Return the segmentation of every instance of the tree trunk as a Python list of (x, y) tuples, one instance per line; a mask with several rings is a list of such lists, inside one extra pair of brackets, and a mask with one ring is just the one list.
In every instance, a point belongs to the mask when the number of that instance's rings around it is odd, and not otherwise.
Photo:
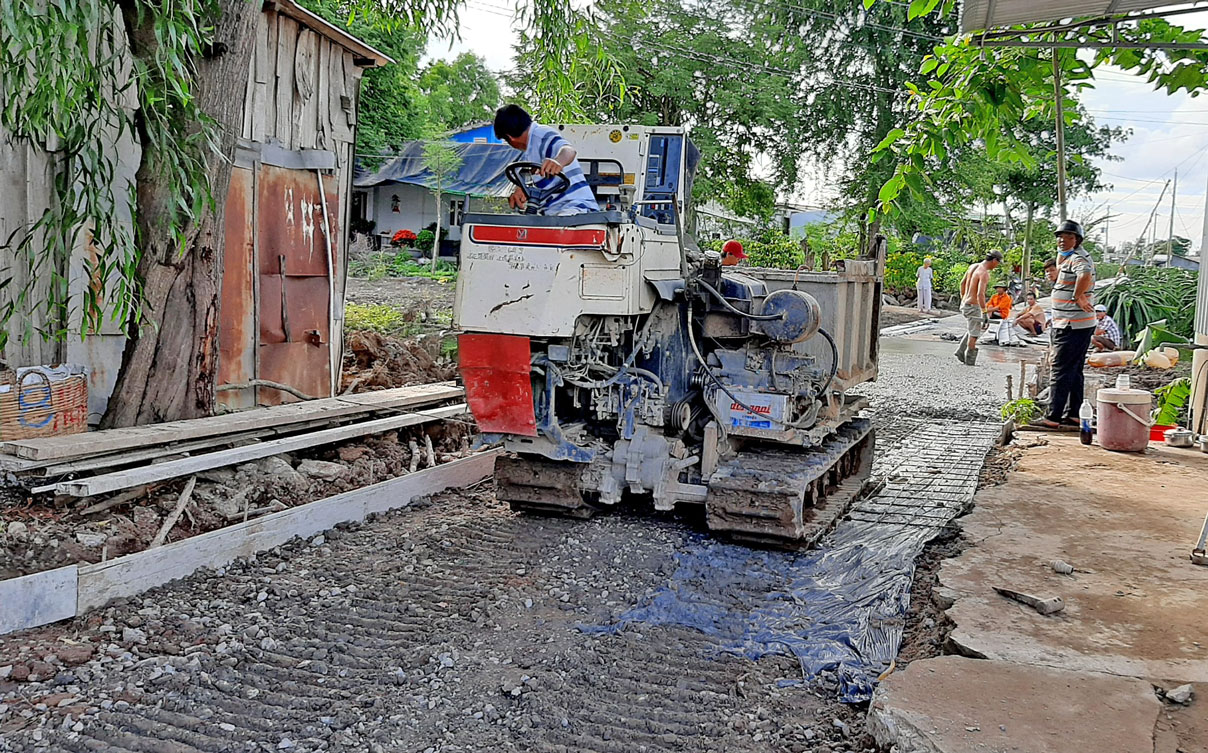
[[(224, 205), (229, 185), (235, 142), (242, 130), (244, 96), (261, 4), (252, 0), (219, 0), (213, 45), (196, 64), (195, 92), (200, 108), (214, 120), (216, 150), (206, 155), (213, 204), (185, 229), (185, 248), (181, 249), (162, 231), (167, 219), (179, 209), (170, 203), (171, 191), (151, 160), (153, 156), (145, 146), (137, 177), (137, 220), (142, 253), (138, 271), (143, 290), (146, 321), (140, 326), (131, 326), (117, 381), (101, 426), (116, 427), (211, 415), (215, 405), (218, 311), (222, 272)], [(123, 3), (128, 32), (135, 57), (147, 59), (155, 54), (157, 43), (151, 21)]]
[(1025, 230), (1022, 259), (1022, 274), (1024, 286), (1025, 300), (1027, 293), (1031, 292), (1033, 288), (1031, 270), (1032, 263), (1031, 258), (1031, 234), (1032, 234), (1035, 205), (1033, 201), (1028, 201), (1027, 206)]
[(437, 268), (437, 262), (439, 257), (440, 247), (440, 239), (442, 212), (442, 193), (440, 185), (440, 181), (438, 181), (437, 188), (435, 196), (436, 206), (435, 236), (433, 241), (431, 270), (435, 272)]

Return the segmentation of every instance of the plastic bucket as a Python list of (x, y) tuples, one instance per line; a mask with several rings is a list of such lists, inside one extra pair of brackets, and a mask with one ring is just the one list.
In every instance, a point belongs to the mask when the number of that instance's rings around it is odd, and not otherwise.
[(1160, 442), (1165, 440), (1165, 431), (1175, 428), (1173, 425), (1167, 425), (1155, 424), (1150, 429), (1150, 440)]
[(1098, 438), (1100, 446), (1107, 450), (1127, 452), (1142, 452), (1147, 448), (1150, 438), (1150, 426), (1149, 419), (1152, 403), (1152, 394), (1146, 390), (1105, 388), (1098, 391), (1096, 397), (1098, 405)]

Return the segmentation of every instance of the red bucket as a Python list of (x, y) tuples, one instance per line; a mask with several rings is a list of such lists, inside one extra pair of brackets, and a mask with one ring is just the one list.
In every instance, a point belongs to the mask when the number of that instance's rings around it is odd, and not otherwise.
[(1151, 441), (1160, 442), (1165, 442), (1165, 431), (1176, 427), (1172, 425), (1158, 425), (1156, 424), (1150, 427), (1150, 433), (1149, 437)]

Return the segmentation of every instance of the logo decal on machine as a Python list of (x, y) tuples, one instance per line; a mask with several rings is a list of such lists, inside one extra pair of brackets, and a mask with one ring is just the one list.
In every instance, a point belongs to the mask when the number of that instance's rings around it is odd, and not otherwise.
[(598, 249), (604, 246), (608, 232), (604, 229), (588, 228), (520, 227), (509, 226), (475, 225), (470, 227), (470, 241), (479, 244), (498, 244), (587, 249)]

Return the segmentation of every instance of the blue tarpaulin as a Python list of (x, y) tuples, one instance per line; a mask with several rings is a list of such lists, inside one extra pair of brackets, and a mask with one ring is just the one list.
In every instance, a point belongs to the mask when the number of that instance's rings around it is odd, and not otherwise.
[[(520, 152), (504, 144), (474, 143), (451, 143), (447, 145), (462, 158), (461, 168), (441, 188), (445, 194), (504, 197), (512, 193), (513, 187), (504, 175), (505, 166), (520, 158)], [(434, 174), (424, 166), (424, 142), (411, 142), (405, 146), (398, 156), (387, 161), (376, 171), (356, 171), (353, 183), (355, 187), (365, 188), (387, 183), (404, 183), (436, 189)]]

